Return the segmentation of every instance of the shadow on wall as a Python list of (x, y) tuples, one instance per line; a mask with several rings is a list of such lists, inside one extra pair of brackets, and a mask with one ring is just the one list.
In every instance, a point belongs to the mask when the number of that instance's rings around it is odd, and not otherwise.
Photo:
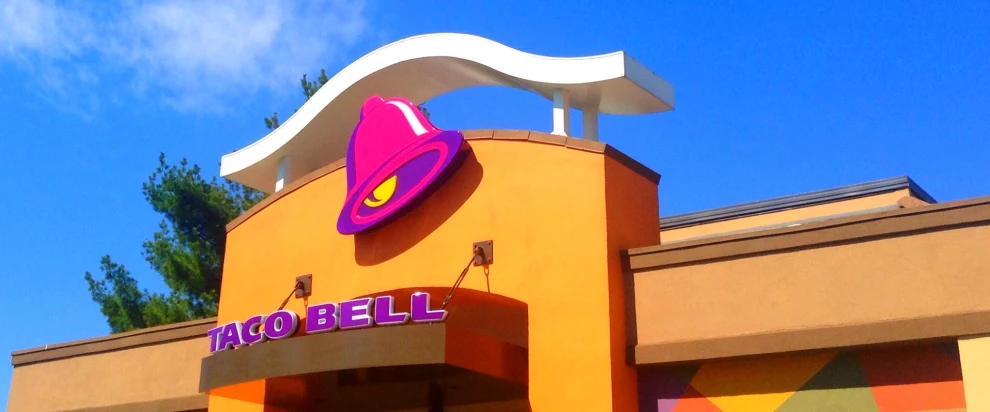
[(697, 365), (643, 369), (639, 370), (640, 390), (640, 411), (648, 412), (744, 410), (789, 411), (832, 410), (882, 411), (887, 410), (957, 410), (965, 408), (961, 369), (956, 341), (943, 344), (889, 348), (851, 352), (834, 352), (794, 355), (783, 355), (735, 360), (715, 361)]
[(407, 212), (398, 214), (393, 220), (383, 222), (379, 228), (366, 233), (359, 233), (354, 236), (355, 248), (355, 259), (358, 264), (364, 266), (373, 266), (387, 261), (409, 250), (442, 225), (461, 207), (480, 185), (484, 172), (473, 151), (464, 157), (460, 166), (448, 168), (448, 176), (443, 176), (435, 181), (432, 187), (425, 192), (420, 200), (408, 206)]

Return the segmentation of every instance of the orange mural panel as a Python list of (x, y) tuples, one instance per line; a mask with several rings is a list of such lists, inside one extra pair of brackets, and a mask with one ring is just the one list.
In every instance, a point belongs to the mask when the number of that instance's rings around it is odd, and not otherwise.
[(719, 408), (703, 395), (693, 388), (689, 386), (685, 391), (680, 400), (670, 411), (673, 412), (723, 412)]
[(932, 410), (965, 408), (965, 397), (962, 379), (962, 372), (958, 354), (958, 347), (954, 342), (947, 345), (896, 348), (867, 351), (860, 354), (863, 369), (881, 412)]

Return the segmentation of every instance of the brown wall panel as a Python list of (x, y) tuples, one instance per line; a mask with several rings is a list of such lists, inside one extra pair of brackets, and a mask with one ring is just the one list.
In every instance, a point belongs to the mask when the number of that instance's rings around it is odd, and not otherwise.
[[(990, 275), (990, 253), (986, 253), (990, 240), (990, 209), (984, 199), (877, 214), (878, 218), (862, 217), (800, 229), (785, 229), (765, 234), (672, 247), (629, 252), (632, 260), (636, 324), (636, 364), (672, 362), (949, 337), (990, 331)], [(815, 239), (833, 240), (816, 244)]]
[(52, 361), (33, 363), (15, 367), (7, 407), (9, 412), (34, 412), (84, 410), (88, 408), (119, 407), (143, 405), (142, 410), (155, 410), (157, 406), (175, 403), (204, 407), (205, 399), (198, 392), (201, 359), (209, 354), (209, 340), (204, 336), (195, 338), (121, 349), (109, 352), (71, 357)]

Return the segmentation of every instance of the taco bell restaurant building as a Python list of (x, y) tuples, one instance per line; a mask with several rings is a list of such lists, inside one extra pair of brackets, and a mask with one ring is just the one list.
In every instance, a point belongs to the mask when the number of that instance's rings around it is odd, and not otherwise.
[[(661, 115), (674, 108), (673, 87), (625, 52), (571, 59), (535, 56), (483, 38), (459, 34), (430, 34), (406, 39), (377, 49), (346, 67), (276, 131), (222, 159), (221, 176), (270, 193), (268, 198), (229, 224), (218, 317), (16, 351), (8, 412), (262, 411), (990, 411), (990, 197), (939, 203), (908, 177), (898, 177), (660, 219), (659, 174), (599, 139), (598, 114)], [(519, 87), (547, 98), (548, 131), (452, 130), (433, 124), (416, 105), (443, 93), (478, 85)], [(582, 130), (570, 129), (570, 108), (580, 110)]]

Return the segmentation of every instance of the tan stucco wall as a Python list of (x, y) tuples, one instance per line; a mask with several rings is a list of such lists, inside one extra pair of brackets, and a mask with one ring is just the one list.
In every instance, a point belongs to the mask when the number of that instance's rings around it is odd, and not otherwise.
[(960, 338), (958, 341), (967, 409), (971, 411), (990, 411), (990, 334), (970, 337)]
[[(732, 339), (791, 331), (834, 330), (826, 338), (853, 343), (879, 343), (885, 338), (868, 336), (882, 330), (871, 325), (910, 320), (989, 312), (990, 266), (990, 226), (975, 226), (904, 235), (842, 244), (816, 245), (755, 255), (739, 256), (696, 264), (685, 264), (634, 273), (638, 346), (669, 345), (656, 356), (671, 359), (679, 357), (670, 351), (669, 344), (679, 343), (684, 348), (701, 347), (693, 342), (720, 340), (722, 354), (745, 355), (748, 350), (760, 352), (759, 347), (746, 348), (733, 345)], [(814, 348), (818, 342), (796, 338), (786, 344), (793, 350)], [(704, 354), (681, 355), (681, 360), (704, 358)], [(841, 329), (851, 325), (868, 325), (865, 329)], [(906, 328), (909, 333), (927, 333), (923, 330)], [(848, 225), (837, 230), (853, 230)], [(766, 240), (756, 239), (749, 241), (759, 243)]]
[(763, 214), (724, 221), (661, 231), (661, 238), (664, 243), (710, 235), (724, 233), (821, 217), (837, 215), (897, 205), (900, 199), (910, 195), (909, 188), (896, 191), (872, 196), (842, 201)]
[(7, 407), (9, 412), (37, 412), (73, 410), (85, 408), (128, 404), (189, 397), (199, 395), (198, 390), (201, 359), (209, 354), (209, 340), (205, 337), (171, 342), (19, 366), (14, 368), (10, 393)]

